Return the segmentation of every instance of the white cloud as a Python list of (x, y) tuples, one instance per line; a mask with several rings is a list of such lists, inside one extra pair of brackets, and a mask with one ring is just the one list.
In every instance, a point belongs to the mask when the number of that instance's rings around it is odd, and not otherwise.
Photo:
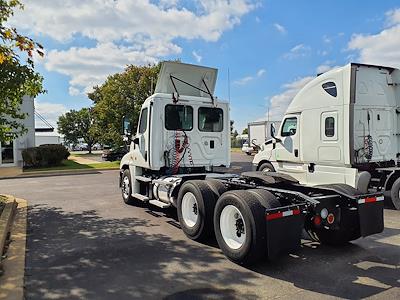
[[(93, 48), (79, 48), (73, 47), (65, 51), (53, 50), (49, 51), (45, 65), (47, 70), (57, 72), (69, 76), (71, 79), (69, 83), (73, 91), (84, 89), (85, 92), (90, 92), (92, 87), (101, 83), (106, 79), (108, 75), (119, 71), (128, 64), (142, 65), (156, 62), (155, 58), (150, 54), (154, 49), (150, 47), (142, 51), (136, 50), (132, 47), (117, 46), (112, 43), (99, 44)], [(179, 54), (181, 48), (169, 49)]]
[(286, 34), (287, 32), (286, 28), (282, 25), (278, 23), (274, 23), (273, 25), (277, 31), (281, 33), (282, 34)]
[(234, 84), (239, 85), (244, 85), (253, 80), (255, 78), (252, 76), (247, 76), (245, 77), (244, 77), (233, 82)]
[(400, 23), (400, 9), (395, 9), (391, 10), (386, 13), (387, 21), (388, 25), (390, 26), (392, 25), (396, 25)]
[[(271, 97), (267, 99), (269, 103), (269, 120), (274, 121), (280, 121), (294, 97), (302, 87), (303, 87), (310, 81), (315, 77), (308, 76), (308, 77), (299, 78), (292, 82), (283, 85), (284, 91)], [(268, 120), (268, 112), (266, 116)]]
[(308, 56), (311, 50), (311, 48), (310, 47), (303, 44), (299, 44), (290, 49), (290, 51), (284, 54), (283, 57), (290, 60), (298, 58)]
[[(51, 124), (54, 128), (57, 128), (57, 124), (58, 118), (60, 115), (65, 114), (68, 110), (63, 104), (44, 102), (40, 102), (42, 101), (35, 100), (35, 111), (45, 118), (45, 120)], [(35, 127), (38, 128), (48, 128), (48, 125), (43, 122), (39, 117), (35, 116)]]
[(25, 10), (16, 12), (12, 20), (12, 24), (20, 29), (37, 35), (49, 37), (55, 41), (74, 43), (76, 37), (91, 39), (96, 45), (90, 48), (80, 47), (73, 47), (62, 50), (50, 49), (44, 65), (48, 70), (58, 72), (71, 77), (70, 84), (73, 88), (89, 90), (93, 84), (98, 84), (111, 73), (122, 70), (126, 64), (145, 64), (158, 61), (166, 56), (177, 54), (182, 51), (177, 43), (177, 39), (199, 39), (210, 42), (217, 41), (225, 31), (229, 30), (240, 23), (240, 18), (258, 6), (256, 0), (195, 0), (190, 7), (195, 8), (184, 7), (184, 1), (174, 0), (161, 0), (156, 3), (150, 0), (131, 1), (127, 0), (25, 0)]
[(77, 96), (83, 93), (78, 89), (74, 87), (70, 86), (69, 89), (69, 94), (72, 96)]
[(316, 68), (316, 70), (317, 74), (322, 73), (324, 73), (328, 71), (342, 66), (335, 65), (335, 61), (333, 60), (326, 60), (320, 65)]
[(332, 39), (326, 35), (323, 35), (322, 39), (324, 43), (331, 43)]
[(354, 34), (348, 44), (348, 49), (357, 51), (359, 55), (358, 60), (363, 63), (383, 65), (396, 67), (400, 67), (400, 9), (392, 10), (386, 13), (388, 27), (376, 34)]
[(258, 17), (255, 17), (255, 19), (256, 23), (260, 23), (261, 21), (262, 20)]
[(244, 85), (248, 83), (253, 80), (262, 76), (266, 73), (266, 70), (264, 69), (259, 69), (256, 73), (256, 75), (252, 76), (247, 76), (240, 79), (234, 81), (233, 83), (237, 85)]
[(266, 71), (265, 69), (260, 69), (259, 71), (258, 69), (257, 76), (258, 77), (260, 77), (267, 72)]
[(200, 55), (195, 51), (193, 51), (192, 54), (198, 63), (200, 63), (202, 59), (202, 56)]

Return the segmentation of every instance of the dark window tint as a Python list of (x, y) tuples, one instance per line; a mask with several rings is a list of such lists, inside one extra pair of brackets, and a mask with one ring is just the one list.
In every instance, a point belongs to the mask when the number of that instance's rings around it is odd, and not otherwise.
[(297, 118), (295, 117), (291, 118), (289, 118), (285, 119), (282, 129), (281, 136), (284, 137), (294, 135), (296, 134), (297, 126)]
[(337, 91), (336, 84), (333, 82), (327, 82), (323, 84), (322, 85), (323, 89), (329, 94), (334, 97), (338, 96), (337, 95)]
[(146, 131), (147, 127), (147, 120), (148, 108), (144, 108), (141, 113), (139, 128), (139, 133), (142, 134)]
[(335, 121), (334, 117), (327, 117), (325, 120), (325, 136), (328, 137), (333, 137), (335, 134)]
[(165, 105), (165, 128), (168, 130), (192, 130), (193, 126), (193, 109), (191, 106), (179, 105)]
[(199, 108), (198, 115), (198, 123), (199, 129), (200, 131), (211, 132), (221, 132), (223, 129), (223, 110), (219, 108), (213, 108), (201, 107), (203, 108)]

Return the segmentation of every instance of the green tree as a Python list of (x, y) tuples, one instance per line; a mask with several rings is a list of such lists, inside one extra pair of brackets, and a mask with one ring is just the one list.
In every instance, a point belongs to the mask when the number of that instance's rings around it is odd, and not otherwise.
[(129, 66), (122, 72), (108, 77), (104, 84), (94, 87), (94, 91), (87, 96), (93, 101), (94, 105), (93, 111), (95, 116), (95, 129), (99, 134), (100, 141), (105, 144), (116, 145), (123, 145), (123, 138), (121, 132), (122, 122), (123, 116), (128, 116), (131, 120), (133, 132), (135, 132), (140, 112), (141, 107), (146, 98), (152, 94), (155, 86), (160, 68), (160, 64), (156, 65), (140, 66)]
[(42, 84), (42, 78), (34, 69), (34, 65), (32, 57), (35, 52), (40, 56), (44, 55), (42, 46), (31, 39), (18, 33), (16, 29), (6, 25), (7, 21), (13, 14), (15, 9), (23, 9), (23, 6), (19, 0), (0, 0), (0, 141), (13, 139), (27, 131), (21, 122), (27, 115), (19, 111), (23, 100), (23, 96), (28, 96), (35, 97), (39, 94), (44, 92)]
[(246, 129), (243, 129), (242, 134), (248, 134), (248, 128), (244, 128)]
[(82, 108), (80, 111), (72, 110), (64, 115), (60, 116), (57, 123), (58, 125), (58, 132), (64, 135), (64, 139), (69, 143), (77, 144), (81, 138), (88, 146), (88, 150), (90, 154), (93, 146), (98, 140), (98, 136), (97, 131), (94, 125), (94, 121), (93, 116), (92, 109), (86, 108)]

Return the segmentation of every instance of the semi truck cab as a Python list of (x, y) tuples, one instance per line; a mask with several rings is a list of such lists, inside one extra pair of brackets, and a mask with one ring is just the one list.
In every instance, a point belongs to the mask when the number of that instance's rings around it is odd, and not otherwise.
[[(400, 169), (397, 165), (400, 152), (400, 86), (400, 70), (389, 67), (351, 63), (343, 67), (332, 70), (318, 76), (301, 89), (290, 104), (279, 128), (275, 129), (275, 136), (261, 147), (261, 151), (254, 157), (253, 163), (255, 170), (268, 170), (286, 173), (298, 179), (301, 183), (313, 186), (321, 184), (344, 183), (366, 192), (370, 190), (385, 191), (387, 200), (400, 209), (399, 189), (400, 185)], [(392, 189), (395, 183), (396, 192)]]

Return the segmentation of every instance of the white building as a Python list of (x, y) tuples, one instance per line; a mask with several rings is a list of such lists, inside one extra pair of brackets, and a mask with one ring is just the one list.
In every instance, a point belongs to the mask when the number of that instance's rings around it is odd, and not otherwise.
[(21, 111), (28, 114), (26, 118), (20, 122), (24, 124), (25, 128), (28, 130), (27, 133), (9, 142), (0, 142), (0, 149), (1, 153), (0, 160), (0, 168), (5, 167), (23, 167), (22, 150), (24, 149), (35, 146), (35, 132), (34, 109), (34, 102), (33, 98), (28, 97), (24, 97), (23, 102), (21, 107)]
[(64, 144), (64, 138), (56, 131), (40, 131), (36, 130), (35, 135), (35, 145), (38, 146), (45, 144)]

